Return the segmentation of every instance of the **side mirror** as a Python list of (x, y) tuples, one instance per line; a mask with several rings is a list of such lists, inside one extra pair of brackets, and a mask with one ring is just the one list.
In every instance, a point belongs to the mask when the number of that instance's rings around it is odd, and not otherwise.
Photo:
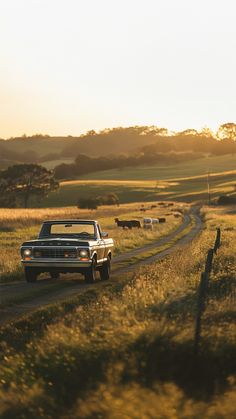
[(108, 233), (106, 232), (102, 232), (101, 235), (102, 238), (104, 238), (108, 237)]

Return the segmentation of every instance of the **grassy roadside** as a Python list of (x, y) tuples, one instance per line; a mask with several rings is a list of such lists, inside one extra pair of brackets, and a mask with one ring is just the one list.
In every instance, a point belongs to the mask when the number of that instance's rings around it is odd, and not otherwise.
[(0, 341), (4, 343), (1, 349), (4, 349), (6, 342), (12, 350), (24, 350), (27, 346), (28, 343), (43, 336), (49, 325), (55, 324), (63, 320), (68, 314), (73, 315), (73, 313), (77, 311), (78, 307), (88, 306), (93, 303), (95, 303), (105, 296), (109, 296), (118, 292), (132, 279), (134, 273), (128, 273), (125, 278), (119, 278), (118, 282), (99, 283), (96, 287), (91, 286), (91, 287), (84, 289), (78, 294), (70, 298), (68, 298), (60, 302), (49, 304), (45, 307), (34, 310), (32, 313), (27, 314), (19, 319), (0, 327)]
[[(92, 295), (85, 297), (85, 305), (74, 301), (68, 310), (61, 304), (45, 312), (26, 319), (24, 324), (18, 325), (18, 336), (22, 344), (17, 347), (17, 337), (12, 339), (13, 328), (3, 331), (1, 347), (2, 361), (0, 372), (0, 411), (3, 418), (13, 417), (82, 418), (104, 417), (111, 418), (174, 418), (234, 418), (235, 382), (236, 367), (235, 363), (236, 329), (232, 321), (235, 311), (235, 242), (236, 220), (234, 215), (205, 209), (207, 229), (186, 249), (158, 263), (138, 270), (133, 277), (124, 276), (116, 289), (107, 287), (100, 295), (98, 290), (91, 291)], [(204, 338), (198, 363), (193, 357), (193, 327), (197, 287), (207, 251), (214, 241), (216, 224), (223, 227), (222, 246), (216, 258), (211, 282), (210, 297), (204, 319)], [(227, 292), (216, 285), (223, 280), (228, 284)]]
[(173, 238), (169, 240), (168, 241), (168, 242), (162, 245), (141, 253), (116, 263), (115, 265), (115, 269), (113, 269), (114, 273), (121, 268), (132, 265), (136, 264), (138, 262), (145, 261), (145, 259), (148, 259), (168, 249), (178, 242), (180, 239), (184, 237), (191, 231), (195, 224), (195, 219), (193, 215), (190, 215), (190, 222), (186, 227), (186, 228), (179, 233)]

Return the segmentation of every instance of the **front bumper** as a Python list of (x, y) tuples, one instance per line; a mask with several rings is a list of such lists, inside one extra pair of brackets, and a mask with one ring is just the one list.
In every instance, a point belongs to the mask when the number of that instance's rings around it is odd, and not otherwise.
[(92, 262), (91, 260), (86, 261), (72, 260), (74, 261), (57, 260), (53, 259), (53, 260), (48, 259), (38, 260), (33, 259), (31, 260), (21, 260), (22, 263), (24, 267), (28, 267), (43, 268), (57, 269), (58, 271), (60, 268), (64, 269), (69, 268), (78, 269), (88, 268), (90, 267)]

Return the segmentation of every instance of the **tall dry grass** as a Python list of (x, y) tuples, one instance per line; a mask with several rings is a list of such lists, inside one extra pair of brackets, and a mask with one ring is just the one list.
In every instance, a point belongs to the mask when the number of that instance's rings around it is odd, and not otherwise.
[(118, 207), (104, 206), (96, 210), (82, 210), (75, 207), (50, 208), (36, 209), (8, 209), (0, 208), (0, 231), (11, 231), (20, 228), (26, 228), (31, 226), (38, 225), (45, 220), (56, 219), (97, 219), (107, 217), (112, 214), (115, 216), (119, 216), (120, 214), (127, 213), (135, 209), (135, 204), (128, 204)]

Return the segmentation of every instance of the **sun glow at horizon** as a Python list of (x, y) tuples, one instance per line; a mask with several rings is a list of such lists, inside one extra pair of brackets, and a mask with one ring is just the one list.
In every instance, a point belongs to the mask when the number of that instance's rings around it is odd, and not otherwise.
[(236, 43), (236, 31), (235, 22), (236, 6), (233, 0), (201, 0), (195, 3), (184, 0), (165, 0), (121, 0), (117, 2), (109, 0), (88, 0), (84, 2), (80, 0), (1, 0), (0, 5), (0, 35), (2, 42), (0, 53), (1, 65), (0, 81), (1, 97), (0, 137), (20, 136), (25, 133), (31, 135), (38, 132), (51, 135), (80, 135), (92, 129), (99, 131), (107, 127), (143, 125), (154, 125), (167, 128), (171, 131), (179, 131), (189, 128), (201, 130), (205, 125), (215, 131), (224, 122), (235, 121), (236, 89), (235, 81), (236, 65), (235, 51)]

